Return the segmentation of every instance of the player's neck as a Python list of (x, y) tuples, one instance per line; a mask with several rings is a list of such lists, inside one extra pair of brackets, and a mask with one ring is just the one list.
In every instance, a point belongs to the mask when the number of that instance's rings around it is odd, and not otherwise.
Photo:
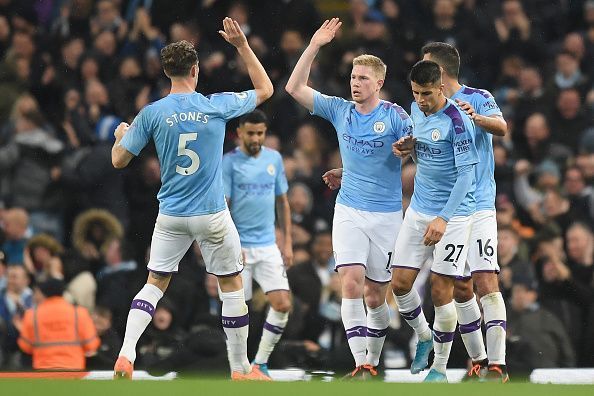
[(379, 97), (373, 97), (371, 98), (370, 98), (364, 102), (358, 103), (355, 104), (355, 108), (359, 113), (364, 114), (368, 114), (372, 112), (378, 105), (380, 101)]
[(424, 112), (425, 116), (428, 116), (434, 114), (438, 112), (442, 109), (447, 105), (447, 99), (444, 94), (444, 96), (440, 102), (430, 111), (428, 112)]
[(195, 92), (195, 88), (193, 82), (194, 81), (190, 79), (176, 80), (178, 79), (174, 80), (171, 80), (171, 85), (170, 94), (192, 93)]
[(258, 158), (260, 154), (262, 151), (262, 149), (261, 149), (255, 154), (251, 154), (244, 145), (240, 145), (239, 148), (243, 153), (249, 157), (251, 157)]
[(444, 82), (444, 93), (447, 98), (451, 98), (462, 86), (458, 81), (457, 79), (449, 78), (445, 78), (443, 82)]

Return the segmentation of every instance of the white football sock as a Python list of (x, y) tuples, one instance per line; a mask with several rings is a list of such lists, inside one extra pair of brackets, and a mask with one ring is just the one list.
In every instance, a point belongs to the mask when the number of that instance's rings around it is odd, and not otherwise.
[(254, 360), (255, 363), (262, 364), (267, 363), (270, 355), (281, 337), (288, 320), (289, 312), (280, 312), (276, 311), (271, 307), (268, 312), (263, 331), (256, 356)]
[(433, 329), (434, 333), (434, 349), (435, 355), (433, 365), (430, 367), (444, 374), (446, 373), (446, 368), (449, 357), (457, 323), (457, 318), (455, 306), (453, 302), (435, 308), (435, 317)]
[(419, 341), (426, 341), (431, 339), (431, 331), (421, 307), (421, 300), (417, 291), (413, 288), (409, 293), (400, 296), (394, 295), (394, 297), (397, 302), (399, 311), (401, 315), (406, 321), (415, 331), (418, 337)]
[(455, 302), (456, 310), (458, 318), (459, 328), (460, 334), (470, 358), (474, 362), (478, 362), (487, 358), (481, 330), (481, 313), (476, 298), (474, 297), (463, 303)]
[(146, 328), (151, 321), (155, 311), (158, 301), (163, 297), (163, 293), (158, 287), (151, 284), (145, 284), (144, 286), (133, 299), (127, 320), (125, 334), (122, 347), (118, 356), (124, 356), (133, 364), (136, 358), (136, 346), (139, 339)]
[(480, 300), (483, 309), (486, 328), (487, 356), (490, 364), (505, 365), (506, 343), (506, 315), (505, 304), (501, 292), (495, 292), (483, 296)]
[(228, 355), (231, 371), (247, 374), (251, 371), (250, 363), (247, 357), (247, 343), (249, 328), (249, 319), (248, 308), (245, 302), (244, 292), (243, 288), (233, 292), (221, 293), (222, 305), (222, 324), (227, 340), (227, 345)]
[(341, 315), (350, 349), (354, 358), (356, 367), (366, 364), (366, 326), (367, 320), (363, 300), (362, 298), (354, 299), (349, 299), (343, 298), (341, 306)]
[(389, 308), (385, 300), (383, 304), (376, 308), (371, 308), (367, 307), (367, 335), (366, 339), (367, 347), (367, 354), (366, 358), (367, 364), (374, 366), (378, 366), (383, 346), (386, 336), (390, 321)]

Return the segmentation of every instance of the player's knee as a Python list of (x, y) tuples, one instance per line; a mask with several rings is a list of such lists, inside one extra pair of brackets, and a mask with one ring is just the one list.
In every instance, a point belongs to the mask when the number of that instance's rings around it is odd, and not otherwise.
[(453, 293), (451, 289), (432, 285), (431, 290), (431, 296), (435, 306), (439, 306), (447, 304), (452, 301), (453, 297)]
[(406, 280), (402, 278), (398, 277), (393, 277), (392, 281), (391, 282), (391, 286), (394, 294), (398, 296), (400, 296), (409, 293), (412, 288), (412, 284)]
[(363, 294), (363, 283), (355, 279), (345, 277), (342, 280), (342, 289), (343, 297), (348, 298), (360, 298)]
[(288, 313), (290, 312), (292, 308), (292, 304), (290, 299), (284, 299), (270, 304), (275, 311), (283, 313)]
[(378, 307), (382, 305), (385, 301), (385, 296), (382, 296), (376, 293), (371, 293), (366, 295), (365, 296), (365, 302), (366, 306), (373, 309)]
[(494, 274), (489, 274), (490, 276), (484, 276), (476, 280), (475, 283), (477, 291), (479, 298), (492, 293), (499, 292), (499, 288), (497, 275), (493, 273)]
[(458, 302), (464, 302), (468, 301), (474, 297), (473, 287), (471, 281), (456, 281), (454, 291), (454, 299)]

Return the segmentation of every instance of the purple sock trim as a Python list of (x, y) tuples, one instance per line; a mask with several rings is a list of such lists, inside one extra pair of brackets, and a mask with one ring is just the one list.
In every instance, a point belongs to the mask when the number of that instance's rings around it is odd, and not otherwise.
[(249, 314), (247, 314), (242, 316), (236, 317), (231, 317), (223, 316), (221, 317), (222, 321), (222, 326), (225, 328), (238, 328), (246, 326), (250, 325), (249, 324)]
[(346, 336), (347, 336), (347, 340), (353, 337), (366, 337), (367, 333), (367, 328), (364, 326), (356, 326), (345, 330)]
[(270, 324), (269, 322), (265, 321), (263, 328), (274, 334), (275, 334), (279, 335), (283, 333), (284, 329), (284, 327), (282, 327)]
[(367, 337), (381, 338), (386, 336), (388, 328), (383, 329), (379, 329), (367, 328), (366, 333)]
[(493, 320), (486, 323), (486, 330), (487, 330), (492, 327), (499, 326), (506, 330), (506, 321), (504, 320)]
[(477, 319), (477, 320), (467, 324), (459, 324), (459, 331), (461, 334), (465, 334), (470, 333), (474, 331), (480, 330), (481, 324), (481, 318)]
[(441, 343), (452, 342), (454, 338), (454, 332), (442, 332), (434, 329), (433, 331), (434, 337), (433, 337), (435, 342)]
[(153, 305), (149, 302), (145, 300), (140, 299), (136, 299), (132, 301), (131, 305), (131, 309), (138, 309), (144, 311), (150, 315), (151, 317), (154, 315), (155, 309)]
[(406, 320), (408, 321), (413, 320), (417, 317), (419, 316), (422, 311), (422, 310), (421, 306), (416, 307), (413, 311), (407, 312), (400, 312), (401, 316)]

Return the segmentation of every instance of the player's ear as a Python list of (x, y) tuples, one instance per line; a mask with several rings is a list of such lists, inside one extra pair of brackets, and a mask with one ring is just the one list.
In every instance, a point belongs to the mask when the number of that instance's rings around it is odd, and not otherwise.
[(377, 82), (378, 87), (378, 91), (382, 89), (381, 88), (383, 87), (385, 81), (383, 79), (379, 79)]

